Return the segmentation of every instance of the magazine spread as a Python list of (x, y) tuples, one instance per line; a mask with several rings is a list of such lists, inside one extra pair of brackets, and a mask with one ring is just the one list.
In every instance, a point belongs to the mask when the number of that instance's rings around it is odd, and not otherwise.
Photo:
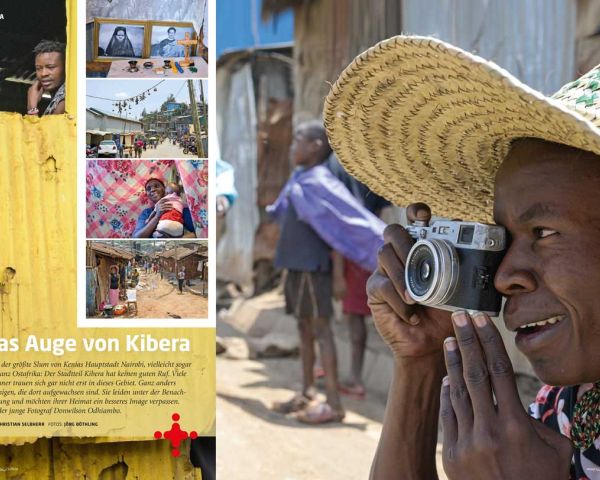
[[(33, 8), (25, 2), (0, 7), (0, 213), (0, 443), (12, 452), (0, 459), (1, 478), (102, 478), (109, 472), (124, 472), (123, 478), (214, 478), (215, 394), (215, 321), (209, 319), (209, 267), (210, 261), (208, 200), (211, 169), (208, 152), (208, 2), (201, 0), (180, 1), (165, 9), (165, 2), (100, 2), (92, 0), (50, 0)], [(88, 80), (77, 75), (83, 62)]]

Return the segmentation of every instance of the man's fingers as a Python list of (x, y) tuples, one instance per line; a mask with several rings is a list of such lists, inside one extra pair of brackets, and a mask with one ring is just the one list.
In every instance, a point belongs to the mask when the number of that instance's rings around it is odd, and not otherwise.
[(487, 368), (498, 406), (500, 412), (505, 409), (524, 412), (519, 396), (512, 365), (499, 332), (486, 313), (478, 312), (473, 315), (473, 320), (478, 338), (486, 357)]
[(383, 273), (378, 269), (367, 281), (367, 288), (368, 302), (370, 306), (383, 303), (387, 304), (400, 319), (409, 324), (413, 311), (413, 307), (406, 304), (398, 294), (394, 285), (387, 275)]
[(451, 402), (449, 380), (447, 376), (443, 378), (440, 396), (440, 417), (443, 433), (443, 447), (445, 451), (453, 447), (457, 440), (458, 429), (456, 417)]
[(492, 391), (488, 377), (488, 372), (485, 358), (474, 327), (468, 314), (464, 311), (455, 311), (452, 316), (453, 324), (456, 337), (462, 360), (463, 377), (467, 388), (473, 409), (474, 421), (490, 421), (495, 412), (494, 407)]
[(413, 304), (412, 298), (407, 294), (404, 275), (404, 262), (397, 255), (392, 245), (386, 242), (381, 248), (378, 253), (378, 270), (388, 277), (397, 293), (404, 302), (408, 304)]
[(407, 216), (407, 220), (411, 223), (415, 221), (422, 221), (428, 223), (431, 218), (431, 209), (427, 204), (423, 203), (416, 203), (408, 205), (406, 212)]
[(397, 224), (391, 224), (384, 229), (383, 236), (385, 244), (390, 245), (393, 250), (404, 266), (409, 252), (415, 241), (401, 225)]
[(468, 391), (463, 376), (463, 368), (461, 355), (455, 337), (449, 337), (444, 342), (444, 353), (449, 382), (450, 396), (452, 406), (456, 416), (459, 435), (464, 434), (471, 431), (473, 422), (473, 413)]

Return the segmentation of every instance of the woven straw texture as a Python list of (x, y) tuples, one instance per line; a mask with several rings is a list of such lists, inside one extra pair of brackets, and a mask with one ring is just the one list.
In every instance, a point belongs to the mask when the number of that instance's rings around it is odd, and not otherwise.
[(342, 73), (332, 88), (325, 102), (324, 119), (331, 144), (345, 168), (373, 191), (402, 207), (419, 200), (428, 203), (435, 215), (491, 223), (494, 176), (512, 141), (517, 138), (534, 137), (568, 145), (600, 154), (600, 98), (600, 69), (596, 68), (580, 79), (565, 86), (552, 99), (533, 90), (496, 65), (441, 41), (427, 37), (398, 36), (385, 40), (358, 56)]

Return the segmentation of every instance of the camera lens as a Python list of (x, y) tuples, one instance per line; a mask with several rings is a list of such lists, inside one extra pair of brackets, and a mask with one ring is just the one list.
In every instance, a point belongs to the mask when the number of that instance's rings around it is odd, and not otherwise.
[(422, 264), (419, 272), (421, 281), (426, 281), (429, 279), (431, 270), (430, 262), (426, 261), (422, 263)]
[(448, 241), (433, 239), (435, 240), (420, 240), (413, 247), (409, 253), (406, 264), (405, 279), (407, 289), (411, 297), (419, 303), (432, 306), (443, 305), (451, 296), (454, 290), (458, 276), (458, 262), (456, 252), (453, 246)]
[(435, 260), (431, 250), (427, 245), (420, 245), (410, 252), (412, 256), (411, 261), (408, 265), (407, 268), (412, 270), (410, 285), (411, 289), (417, 297), (423, 296), (430, 290), (435, 272)]

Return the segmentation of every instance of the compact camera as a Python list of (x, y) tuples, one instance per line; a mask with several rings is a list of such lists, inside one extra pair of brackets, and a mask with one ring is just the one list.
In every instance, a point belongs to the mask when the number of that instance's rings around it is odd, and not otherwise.
[(494, 287), (494, 277), (506, 250), (506, 236), (504, 227), (471, 222), (453, 221), (436, 221), (429, 226), (420, 221), (405, 228), (416, 241), (407, 258), (405, 269), (405, 283), (409, 294), (417, 303), (445, 310), (481, 311), (496, 317), (501, 310), (502, 296)]

